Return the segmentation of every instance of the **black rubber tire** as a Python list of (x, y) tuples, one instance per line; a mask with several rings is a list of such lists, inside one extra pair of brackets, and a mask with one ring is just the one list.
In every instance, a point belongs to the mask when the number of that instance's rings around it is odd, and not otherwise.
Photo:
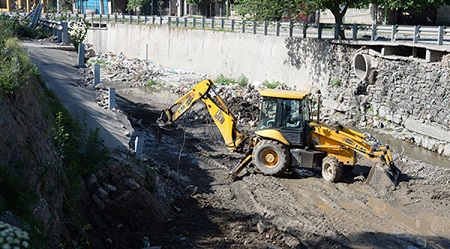
[(342, 172), (345, 174), (349, 174), (353, 171), (354, 167), (353, 165), (343, 165), (341, 162), (340, 165), (342, 165)]
[(263, 140), (256, 144), (252, 154), (252, 162), (263, 174), (277, 176), (283, 174), (290, 166), (291, 162), (291, 158), (290, 153), (287, 147), (283, 144), (279, 142), (271, 140)]
[(340, 167), (339, 162), (336, 157), (328, 156), (323, 159), (322, 164), (322, 176), (326, 181), (331, 182), (339, 182), (342, 176), (342, 167)]

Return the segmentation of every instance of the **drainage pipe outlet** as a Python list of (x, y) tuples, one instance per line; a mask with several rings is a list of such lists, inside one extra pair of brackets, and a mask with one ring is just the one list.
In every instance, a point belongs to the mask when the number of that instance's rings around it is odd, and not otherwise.
[(372, 58), (369, 54), (365, 54), (359, 53), (355, 55), (353, 62), (354, 71), (357, 77), (361, 80), (365, 80), (368, 78), (372, 65)]

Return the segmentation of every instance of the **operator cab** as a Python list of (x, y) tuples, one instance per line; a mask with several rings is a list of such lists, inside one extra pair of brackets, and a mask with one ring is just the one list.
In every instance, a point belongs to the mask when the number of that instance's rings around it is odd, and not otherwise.
[(265, 89), (259, 92), (262, 98), (261, 106), (259, 130), (275, 130), (281, 133), (290, 144), (296, 146), (303, 146), (307, 138), (305, 136), (307, 127), (304, 125), (309, 121), (310, 115), (308, 100), (309, 93), (300, 91), (272, 89)]

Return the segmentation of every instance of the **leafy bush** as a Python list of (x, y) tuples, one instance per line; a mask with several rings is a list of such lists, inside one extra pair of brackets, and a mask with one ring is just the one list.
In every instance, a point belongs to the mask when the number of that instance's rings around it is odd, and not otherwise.
[(215, 79), (215, 83), (218, 85), (227, 85), (235, 83), (235, 80), (231, 78), (229, 78), (225, 76), (222, 74), (221, 74)]
[(220, 74), (215, 80), (214, 82), (219, 85), (224, 85), (237, 84), (241, 86), (247, 86), (248, 84), (248, 79), (246, 76), (242, 75), (236, 80), (237, 79), (229, 78), (227, 77), (222, 74)]
[(237, 83), (239, 85), (244, 87), (248, 85), (248, 81), (249, 81), (247, 77), (243, 75), (241, 75), (237, 80), (236, 84)]
[(78, 45), (85, 42), (86, 36), (87, 35), (88, 23), (83, 20), (79, 20), (81, 21), (73, 22), (69, 22), (68, 26), (68, 30), (69, 36), (74, 46), (78, 49)]

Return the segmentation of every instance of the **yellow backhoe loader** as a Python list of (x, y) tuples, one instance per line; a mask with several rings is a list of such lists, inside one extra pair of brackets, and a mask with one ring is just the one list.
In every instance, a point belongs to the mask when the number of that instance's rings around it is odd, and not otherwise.
[(368, 175), (365, 183), (369, 183), (374, 179), (390, 188), (395, 188), (400, 172), (394, 164), (389, 146), (383, 144), (371, 136), (360, 133), (340, 125), (330, 126), (318, 121), (313, 121), (310, 109), (309, 93), (300, 91), (268, 89), (260, 90), (261, 101), (259, 123), (257, 131), (251, 136), (244, 132), (239, 131), (236, 127), (236, 121), (225, 102), (216, 92), (212, 80), (204, 80), (196, 85), (168, 109), (164, 109), (158, 121), (159, 125), (167, 125), (177, 120), (197, 102), (202, 101), (219, 130), (229, 150), (245, 154), (240, 162), (229, 170), (232, 176), (237, 176), (243, 168), (251, 163), (266, 175), (280, 175), (292, 167), (322, 167), (322, 175), (325, 180), (331, 182), (336, 182), (340, 180), (344, 168), (353, 167), (356, 163), (358, 154), (377, 162)]

